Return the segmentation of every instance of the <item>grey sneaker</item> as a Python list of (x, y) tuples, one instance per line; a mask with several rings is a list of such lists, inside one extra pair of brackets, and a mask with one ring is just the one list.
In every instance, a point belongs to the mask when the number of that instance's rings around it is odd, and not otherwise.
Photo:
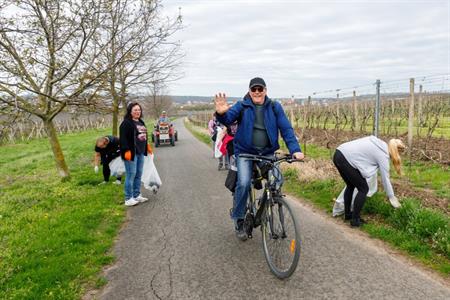
[(242, 241), (246, 241), (248, 239), (248, 235), (247, 234), (244, 230), (244, 221), (243, 219), (239, 219), (236, 222), (235, 229), (236, 237)]
[(134, 206), (138, 204), (140, 202), (138, 201), (134, 198), (131, 198), (125, 201), (125, 206)]
[(136, 200), (139, 202), (144, 202), (148, 201), (148, 198), (143, 197), (140, 193), (135, 199)]

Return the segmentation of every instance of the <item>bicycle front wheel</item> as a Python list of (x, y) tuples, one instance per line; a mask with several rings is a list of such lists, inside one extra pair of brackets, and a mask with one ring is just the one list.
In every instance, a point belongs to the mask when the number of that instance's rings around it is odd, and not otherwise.
[(272, 273), (278, 278), (283, 279), (288, 278), (295, 270), (298, 264), (301, 248), (301, 243), (300, 234), (295, 217), (289, 204), (283, 198), (279, 198), (273, 205), (266, 208), (261, 225), (263, 247), (266, 260)]

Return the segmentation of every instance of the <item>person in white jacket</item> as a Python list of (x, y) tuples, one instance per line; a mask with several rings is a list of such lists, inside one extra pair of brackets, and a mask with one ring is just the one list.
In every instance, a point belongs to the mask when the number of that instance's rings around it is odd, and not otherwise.
[[(398, 175), (402, 175), (400, 152), (406, 148), (402, 141), (398, 139), (391, 139), (387, 145), (383, 140), (373, 136), (369, 136), (344, 143), (337, 147), (333, 158), (333, 162), (347, 186), (344, 195), (345, 220), (350, 220), (351, 226), (358, 227), (364, 222), (360, 217), (360, 212), (366, 199), (369, 188), (366, 179), (371, 177), (380, 171), (383, 186), (390, 201), (394, 207), (400, 207), (400, 204), (395, 196), (389, 176), (390, 158)], [(351, 212), (351, 205), (353, 192), (356, 187), (358, 192), (355, 198), (353, 206), (353, 212)]]

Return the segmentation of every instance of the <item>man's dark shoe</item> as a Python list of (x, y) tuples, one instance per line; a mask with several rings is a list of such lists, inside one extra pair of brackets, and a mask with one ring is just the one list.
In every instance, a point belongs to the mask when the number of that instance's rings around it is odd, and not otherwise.
[(360, 218), (353, 218), (352, 220), (351, 218), (350, 225), (353, 227), (359, 227), (364, 224), (366, 224), (366, 221)]
[(345, 214), (344, 219), (346, 221), (353, 219), (352, 218), (352, 214)]
[(244, 220), (242, 219), (240, 219), (236, 221), (235, 229), (236, 237), (242, 241), (243, 241), (247, 240), (248, 236), (246, 232), (244, 230)]

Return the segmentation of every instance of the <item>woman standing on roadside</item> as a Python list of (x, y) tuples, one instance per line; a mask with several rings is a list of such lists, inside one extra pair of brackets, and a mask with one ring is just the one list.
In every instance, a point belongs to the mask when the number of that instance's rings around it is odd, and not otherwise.
[[(338, 146), (334, 155), (333, 161), (340, 174), (347, 186), (344, 193), (345, 220), (350, 220), (351, 226), (358, 227), (364, 222), (360, 217), (360, 212), (364, 204), (369, 189), (366, 179), (371, 177), (376, 174), (379, 168), (384, 189), (393, 207), (398, 208), (400, 204), (394, 193), (389, 177), (390, 159), (392, 160), (395, 169), (398, 174), (402, 176), (401, 167), (401, 158), (399, 152), (404, 150), (405, 146), (401, 140), (397, 139), (391, 139), (388, 144), (373, 135), (348, 142)], [(356, 187), (358, 192), (355, 198), (353, 208), (353, 212), (351, 212), (351, 205), (353, 192)]]
[(125, 206), (133, 206), (141, 202), (146, 202), (148, 198), (143, 197), (140, 192), (142, 171), (143, 173), (144, 158), (148, 153), (152, 154), (152, 150), (150, 146), (147, 142), (148, 138), (147, 133), (147, 129), (143, 120), (142, 119), (142, 107), (136, 102), (132, 102), (127, 107), (127, 112), (120, 126), (120, 138), (121, 156), (124, 161), (126, 172), (125, 187), (124, 185), (125, 195)]

